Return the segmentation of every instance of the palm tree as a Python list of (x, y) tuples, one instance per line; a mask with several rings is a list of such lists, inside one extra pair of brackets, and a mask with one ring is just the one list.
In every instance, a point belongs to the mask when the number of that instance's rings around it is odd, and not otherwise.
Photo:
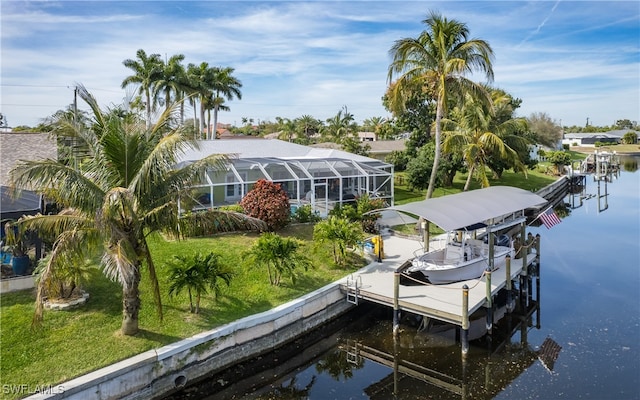
[(314, 241), (321, 243), (330, 242), (333, 247), (334, 262), (338, 265), (342, 263), (345, 258), (347, 246), (353, 246), (363, 239), (362, 227), (356, 222), (351, 222), (347, 219), (331, 215), (328, 219), (322, 221), (315, 225), (313, 235)]
[[(187, 194), (208, 168), (223, 168), (225, 157), (211, 156), (187, 166), (176, 168), (179, 155), (183, 152), (197, 147), (197, 142), (188, 139), (183, 128), (170, 129), (168, 124), (177, 107), (173, 106), (148, 130), (139, 123), (123, 119), (116, 113), (102, 111), (94, 97), (81, 86), (79, 95), (92, 110), (92, 129), (76, 132), (88, 144), (91, 155), (74, 169), (56, 160), (23, 161), (10, 172), (12, 183), (15, 187), (29, 188), (45, 194), (64, 209), (58, 215), (40, 215), (21, 218), (17, 225), (23, 230), (31, 229), (56, 239), (40, 279), (34, 322), (39, 323), (42, 319), (42, 301), (43, 288), (63, 261), (75, 253), (79, 259), (101, 257), (101, 266), (105, 275), (121, 284), (123, 310), (122, 333), (130, 336), (138, 332), (138, 317), (141, 304), (139, 289), (143, 266), (147, 267), (159, 313), (162, 318), (159, 287), (152, 258), (147, 243), (147, 235), (160, 231), (177, 237), (189, 227), (191, 221), (178, 215), (178, 197)], [(198, 221), (214, 228), (244, 223), (247, 219), (240, 214), (219, 212), (208, 220)], [(255, 220), (250, 220), (256, 229), (264, 229), (264, 225)]]
[(242, 99), (240, 88), (242, 87), (242, 83), (232, 75), (234, 68), (228, 67), (213, 67), (211, 73), (211, 86), (213, 93), (213, 110), (214, 114), (213, 133), (210, 133), (214, 139), (218, 137), (216, 134), (218, 118), (218, 111), (223, 110), (228, 111), (230, 107), (222, 105), (225, 100), (231, 100), (235, 98)]
[(343, 105), (343, 108), (333, 117), (326, 119), (327, 125), (324, 132), (336, 143), (341, 143), (355, 131), (354, 117), (353, 114), (349, 113), (347, 107)]
[[(200, 310), (201, 294), (207, 294), (208, 288), (213, 290), (214, 296), (218, 296), (221, 293), (220, 282), (226, 283), (229, 287), (233, 274), (230, 269), (224, 266), (221, 262), (219, 255), (212, 252), (205, 256), (199, 253), (191, 257), (183, 256), (174, 256), (174, 261), (171, 265), (169, 295), (178, 294), (185, 288), (187, 289), (190, 303), (190, 312), (198, 314)], [(196, 303), (194, 308), (192, 292), (195, 292), (196, 299)]]
[(436, 101), (435, 140), (435, 155), (426, 198), (430, 198), (433, 192), (441, 153), (440, 149), (442, 128), (441, 122), (446, 113), (449, 95), (455, 97), (468, 92), (473, 93), (475, 97), (489, 97), (483, 87), (466, 78), (465, 74), (478, 70), (485, 73), (489, 81), (493, 79), (492, 61), (494, 52), (486, 41), (478, 39), (468, 39), (469, 33), (467, 25), (456, 20), (449, 20), (433, 10), (423, 22), (428, 27), (416, 38), (406, 38), (396, 41), (390, 51), (392, 61), (388, 73), (388, 82), (392, 84), (395, 73), (399, 75), (395, 84), (391, 86), (390, 97), (391, 108), (395, 110), (403, 110), (405, 101), (413, 90), (429, 90)]
[(298, 252), (301, 244), (296, 238), (283, 237), (271, 232), (268, 232), (261, 235), (248, 252), (244, 256), (248, 261), (258, 266), (266, 266), (268, 271), (269, 279), (271, 285), (278, 286), (283, 275), (289, 275), (295, 285), (297, 276), (295, 271), (298, 267), (302, 267), (306, 270), (311, 264), (310, 260), (304, 255)]
[(452, 123), (456, 129), (450, 132), (446, 132), (443, 144), (445, 153), (460, 150), (469, 170), (469, 174), (463, 190), (468, 191), (472, 177), (475, 173), (483, 188), (490, 186), (486, 171), (490, 160), (503, 159), (526, 174), (526, 169), (518, 154), (507, 142), (519, 143), (526, 140), (510, 133), (517, 130), (526, 131), (526, 121), (522, 119), (510, 119), (498, 124), (494, 117), (496, 113), (496, 104), (502, 103), (498, 98), (489, 109), (480, 101), (467, 94), (466, 99), (463, 106), (453, 112), (458, 118), (458, 122)]
[(187, 68), (187, 78), (189, 83), (191, 99), (191, 103), (194, 108), (194, 125), (198, 119), (196, 116), (197, 102), (200, 101), (200, 115), (198, 131), (199, 132), (198, 137), (204, 132), (204, 126), (205, 110), (207, 99), (212, 93), (208, 83), (211, 82), (211, 73), (212, 71), (207, 62), (203, 62), (198, 65), (193, 64), (189, 64)]
[[(185, 70), (182, 61), (184, 61), (185, 56), (182, 54), (178, 54), (170, 57), (167, 61), (162, 63), (162, 68), (157, 80), (153, 82), (154, 88), (153, 95), (154, 99), (163, 94), (164, 98), (165, 110), (168, 110), (172, 101), (170, 96), (173, 92), (175, 101), (179, 101), (183, 98), (185, 79)], [(183, 109), (181, 106), (181, 122), (183, 119)]]
[(147, 55), (143, 49), (139, 49), (136, 54), (137, 60), (127, 59), (122, 62), (124, 66), (132, 70), (134, 74), (127, 77), (122, 82), (121, 87), (124, 88), (132, 84), (139, 85), (139, 93), (145, 97), (146, 105), (146, 129), (149, 130), (152, 124), (151, 120), (152, 100), (151, 91), (155, 83), (161, 76), (163, 63), (160, 54), (155, 54)]

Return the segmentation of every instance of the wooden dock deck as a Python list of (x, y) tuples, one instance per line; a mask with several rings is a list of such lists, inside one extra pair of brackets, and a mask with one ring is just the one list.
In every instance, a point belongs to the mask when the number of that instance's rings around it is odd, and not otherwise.
[[(468, 316), (485, 305), (487, 298), (486, 275), (481, 278), (448, 284), (434, 285), (429, 284), (413, 286), (399, 285), (398, 302), (399, 310), (406, 311), (461, 326), (463, 325), (463, 285), (469, 286), (468, 301)], [(375, 261), (340, 282), (341, 288), (345, 294), (353, 299), (369, 301), (394, 308), (394, 273), (403, 263), (423, 251), (421, 242), (415, 239), (387, 236), (384, 240), (384, 257), (381, 262)], [(507, 281), (505, 267), (495, 270), (491, 275), (491, 296), (495, 296), (499, 290), (505, 287)], [(511, 280), (517, 279), (523, 269), (523, 259), (513, 259), (511, 263)], [(535, 259), (535, 254), (529, 254), (526, 262), (529, 266)]]

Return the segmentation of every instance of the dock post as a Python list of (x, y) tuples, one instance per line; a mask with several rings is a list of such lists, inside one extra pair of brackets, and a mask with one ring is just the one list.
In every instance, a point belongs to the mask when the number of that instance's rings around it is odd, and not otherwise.
[(400, 277), (400, 273), (396, 270), (394, 273), (394, 288), (393, 311), (393, 333), (394, 339), (398, 339), (397, 338), (399, 331), (399, 291)]
[(494, 250), (495, 252), (494, 245), (494, 234), (491, 232), (489, 232), (488, 243), (489, 250), (488, 251), (489, 263), (489, 267), (492, 271), (493, 270), (495, 265), (494, 258)]
[(487, 311), (486, 318), (486, 328), (488, 333), (490, 334), (492, 333), (493, 317), (493, 304), (492, 299), (491, 278), (492, 274), (490, 269), (488, 267), (485, 271), (486, 279), (486, 307)]
[(421, 227), (423, 232), (423, 244), (424, 250), (425, 252), (429, 251), (429, 244), (430, 238), (429, 227), (429, 223), (428, 221), (423, 219), (421, 223)]
[(521, 226), (521, 235), (522, 250), (520, 254), (522, 258), (522, 270), (521, 274), (525, 276), (527, 275), (527, 268), (528, 264), (527, 259), (528, 249), (528, 245), (526, 237), (526, 226), (524, 222)]
[(505, 281), (507, 293), (507, 304), (506, 308), (508, 313), (510, 313), (513, 311), (512, 298), (512, 291), (511, 268), (511, 257), (508, 253), (505, 258), (506, 270), (506, 281)]
[(540, 268), (541, 270), (540, 261), (540, 234), (536, 234), (536, 258), (537, 262), (536, 277), (536, 304), (537, 308), (536, 313), (536, 318), (537, 322), (536, 327), (539, 330), (541, 325), (540, 320), (540, 309), (541, 311), (540, 302), (540, 294), (541, 290), (540, 285)]
[(469, 292), (469, 287), (465, 284), (463, 287), (462, 312), (462, 325), (461, 333), (462, 353), (463, 357), (468, 353), (469, 349), (469, 315), (468, 306), (469, 298), (468, 300)]

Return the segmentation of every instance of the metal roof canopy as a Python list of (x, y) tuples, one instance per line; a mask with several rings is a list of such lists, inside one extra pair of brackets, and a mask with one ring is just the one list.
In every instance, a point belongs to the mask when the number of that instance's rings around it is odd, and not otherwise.
[(495, 186), (466, 192), (390, 207), (395, 210), (420, 216), (429, 221), (434, 223), (446, 231), (451, 231), (529, 208), (544, 204), (548, 201), (537, 194), (518, 188), (506, 186)]

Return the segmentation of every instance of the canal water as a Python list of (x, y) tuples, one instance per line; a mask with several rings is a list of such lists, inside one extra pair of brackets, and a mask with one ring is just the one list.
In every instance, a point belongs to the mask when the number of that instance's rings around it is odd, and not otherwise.
[(564, 198), (566, 210), (561, 212), (562, 222), (550, 229), (534, 224), (527, 230), (541, 236), (540, 281), (534, 281), (535, 312), (503, 318), (494, 328), (492, 333), (472, 342), (469, 354), (463, 358), (454, 331), (440, 335), (431, 335), (420, 332), (410, 318), (404, 319), (398, 341), (393, 339), (390, 310), (363, 304), (342, 319), (284, 348), (246, 364), (240, 365), (172, 395), (166, 399), (511, 399), (640, 399), (640, 186), (639, 157), (622, 158), (622, 170), (601, 181), (587, 175), (585, 188)]

